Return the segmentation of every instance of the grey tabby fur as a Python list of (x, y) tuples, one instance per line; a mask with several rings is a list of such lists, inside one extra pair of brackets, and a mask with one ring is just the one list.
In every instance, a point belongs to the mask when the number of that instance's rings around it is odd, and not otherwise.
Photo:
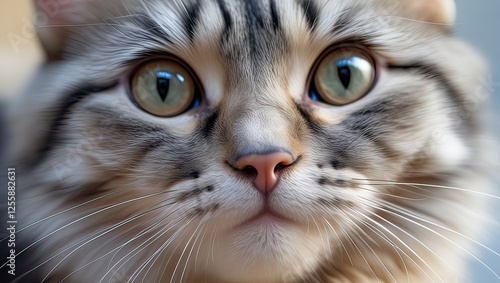
[[(403, 1), (213, 0), (170, 1), (149, 0), (103, 1), (84, 0), (78, 16), (81, 23), (64, 27), (68, 36), (57, 59), (45, 63), (22, 99), (10, 108), (11, 134), (9, 163), (18, 167), (19, 223), (18, 241), (20, 254), (18, 282), (122, 282), (459, 282), (467, 278), (465, 262), (487, 217), (485, 201), (489, 185), (484, 175), (487, 170), (479, 110), (469, 105), (483, 74), (481, 58), (453, 36), (451, 26), (408, 19)], [(203, 88), (203, 104), (198, 110), (171, 118), (158, 118), (138, 109), (127, 96), (126, 81), (139, 61), (161, 55), (177, 56), (194, 70)], [(324, 49), (346, 42), (369, 49), (379, 66), (376, 86), (361, 100), (340, 108), (310, 101), (307, 96), (310, 70)], [(227, 165), (247, 152), (267, 152), (282, 148), (301, 159), (284, 173), (268, 201), (273, 210), (291, 222), (249, 227), (238, 226), (261, 210), (264, 202), (249, 178)]]

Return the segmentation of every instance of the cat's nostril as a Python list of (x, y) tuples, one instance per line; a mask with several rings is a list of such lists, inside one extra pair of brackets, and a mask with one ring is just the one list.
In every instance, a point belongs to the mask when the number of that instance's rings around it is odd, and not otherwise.
[(243, 169), (240, 170), (240, 171), (247, 175), (252, 176), (250, 177), (254, 177), (258, 175), (258, 173), (257, 169), (250, 165), (245, 166)]
[(262, 154), (256, 154), (246, 155), (238, 159), (235, 167), (242, 172), (251, 176), (254, 177), (254, 186), (260, 191), (266, 193), (274, 189), (278, 181), (277, 171), (289, 166), (294, 163), (294, 159), (291, 154), (284, 152), (272, 152), (274, 153)]

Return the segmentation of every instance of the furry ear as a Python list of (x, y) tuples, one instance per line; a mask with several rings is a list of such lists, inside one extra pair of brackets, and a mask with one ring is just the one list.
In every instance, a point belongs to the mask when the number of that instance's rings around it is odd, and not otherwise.
[(87, 0), (34, 0), (36, 15), (35, 13), (36, 22), (35, 27), (37, 31), (41, 44), (45, 50), (48, 60), (56, 60), (60, 58), (62, 49), (66, 42), (69, 35), (69, 27), (76, 25), (83, 24), (85, 21), (84, 13), (85, 9), (84, 5)]
[(404, 4), (408, 7), (405, 10), (409, 13), (407, 16), (413, 19), (426, 22), (449, 25), (454, 23), (455, 18), (456, 14), (456, 8), (454, 0), (403, 0)]

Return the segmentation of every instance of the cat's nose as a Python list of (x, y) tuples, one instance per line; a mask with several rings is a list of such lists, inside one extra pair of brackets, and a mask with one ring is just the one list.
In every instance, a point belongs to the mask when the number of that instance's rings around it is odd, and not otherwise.
[(254, 180), (254, 186), (263, 193), (268, 193), (274, 189), (279, 179), (279, 170), (285, 167), (291, 166), (294, 162), (292, 155), (286, 152), (271, 152), (273, 153), (261, 154), (251, 154), (240, 157), (236, 162), (236, 169), (249, 172), (256, 172), (256, 176)]

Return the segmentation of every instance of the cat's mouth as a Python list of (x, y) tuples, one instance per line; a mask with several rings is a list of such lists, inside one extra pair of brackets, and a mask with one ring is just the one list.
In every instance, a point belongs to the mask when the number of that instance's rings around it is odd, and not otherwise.
[(274, 224), (278, 223), (289, 224), (293, 223), (292, 221), (274, 212), (268, 207), (264, 207), (259, 213), (253, 216), (246, 220), (242, 223), (237, 226), (237, 228), (246, 227), (265, 224)]

